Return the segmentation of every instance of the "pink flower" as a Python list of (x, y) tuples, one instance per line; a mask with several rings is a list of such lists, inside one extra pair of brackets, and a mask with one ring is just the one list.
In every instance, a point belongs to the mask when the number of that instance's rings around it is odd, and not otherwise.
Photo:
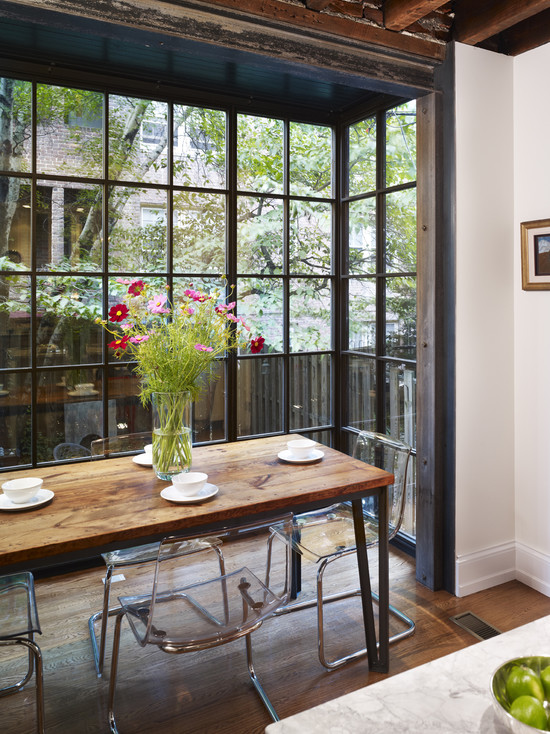
[(226, 313), (226, 318), (234, 323), (238, 323), (239, 322), (239, 318), (230, 313)]
[(196, 344), (194, 348), (198, 351), (203, 352), (212, 352), (213, 350), (213, 348), (200, 344)]
[(215, 311), (219, 314), (223, 314), (231, 310), (236, 306), (236, 302), (232, 302), (228, 304), (220, 304), (215, 307)]
[(128, 279), (124, 279), (119, 277), (119, 278), (116, 279), (116, 282), (123, 285), (129, 285), (131, 281)]
[(265, 341), (264, 337), (260, 336), (253, 338), (250, 342), (250, 348), (252, 353), (257, 353), (261, 352)]
[(182, 313), (185, 313), (189, 315), (193, 315), (195, 313), (195, 309), (193, 307), (189, 306), (187, 307), (182, 307)]
[(148, 334), (146, 335), (138, 335), (130, 337), (129, 341), (132, 343), (137, 344), (143, 343), (149, 339), (149, 335)]
[(140, 296), (145, 289), (145, 285), (142, 280), (136, 280), (131, 283), (128, 289), (128, 293), (134, 296)]
[(129, 312), (128, 307), (124, 304), (118, 304), (112, 307), (109, 311), (109, 317), (110, 321), (115, 322), (120, 322), (124, 320)]
[(164, 313), (170, 313), (169, 309), (166, 309), (164, 306), (167, 300), (167, 294), (161, 294), (152, 298), (148, 303), (148, 308), (151, 313), (163, 314)]
[(241, 319), (238, 319), (241, 323), (243, 327), (246, 331), (250, 332), (250, 326), (248, 326), (245, 322), (243, 318), (239, 318)]

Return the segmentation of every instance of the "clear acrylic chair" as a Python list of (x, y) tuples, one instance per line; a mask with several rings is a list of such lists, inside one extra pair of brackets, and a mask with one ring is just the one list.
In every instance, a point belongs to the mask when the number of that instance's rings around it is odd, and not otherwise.
[[(131, 566), (156, 560), (159, 547), (159, 542), (102, 553), (102, 558), (106, 566), (106, 575), (104, 581), (104, 589), (102, 609), (91, 616), (88, 621), (95, 666), (99, 678), (102, 674), (105, 654), (108, 617), (114, 615), (119, 607), (109, 610), (111, 583), (115, 571)], [(92, 460), (123, 455), (130, 455), (143, 451), (144, 447), (152, 442), (152, 432), (145, 432), (113, 436), (98, 439), (91, 442)], [(99, 641), (96, 635), (96, 625), (100, 621)]]
[(135, 594), (119, 597), (120, 610), (117, 614), (114, 633), (108, 705), (110, 732), (117, 734), (114, 712), (114, 706), (122, 620), (126, 618), (137, 641), (141, 646), (152, 645), (167, 653), (194, 652), (220, 646), (244, 637), (249, 677), (272, 718), (277, 721), (278, 717), (255, 672), (252, 653), (251, 634), (261, 626), (264, 620), (289, 601), (290, 591), (291, 544), (287, 539), (291, 535), (292, 519), (291, 514), (271, 520), (286, 531), (269, 543), (274, 534), (268, 520), (221, 531), (211, 535), (203, 534), (191, 539), (169, 537), (161, 542), (156, 562), (150, 566), (150, 575), (144, 574), (144, 568), (136, 569)]
[[(328, 660), (325, 650), (324, 619), (324, 604), (360, 594), (360, 589), (347, 590), (324, 597), (323, 588), (324, 572), (329, 564), (356, 552), (353, 518), (351, 504), (344, 502), (320, 510), (294, 516), (292, 544), (295, 553), (317, 564), (316, 598), (292, 603), (277, 613), (282, 614), (313, 606), (317, 606), (318, 654), (320, 663), (329, 671), (366, 654), (366, 649), (361, 649), (336, 659)], [(363, 431), (358, 434), (353, 454), (356, 458), (394, 474), (394, 483), (388, 486), (389, 539), (393, 538), (399, 530), (404, 514), (410, 446), (384, 435), (368, 431)], [(363, 510), (367, 547), (378, 545), (378, 504), (376, 496), (363, 499)], [(405, 623), (405, 629), (389, 637), (391, 643), (412, 635), (416, 624), (404, 613), (390, 605), (390, 614)], [(378, 595), (372, 591), (373, 600), (378, 603)]]
[(34, 634), (41, 634), (34, 590), (34, 580), (31, 572), (23, 572), (0, 577), (0, 647), (17, 646), (27, 647), (28, 653), (28, 665), (26, 674), (18, 682), (0, 689), (0, 697), (20, 690), (28, 683), (36, 668), (36, 696), (37, 718), (37, 732), (43, 734), (44, 728), (43, 668), (41, 651), (34, 639)]

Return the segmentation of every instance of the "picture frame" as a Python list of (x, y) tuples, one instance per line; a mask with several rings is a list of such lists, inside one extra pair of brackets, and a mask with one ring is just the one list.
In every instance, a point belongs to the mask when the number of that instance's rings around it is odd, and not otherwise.
[(550, 290), (550, 219), (536, 220), (521, 223), (522, 283), (523, 290)]

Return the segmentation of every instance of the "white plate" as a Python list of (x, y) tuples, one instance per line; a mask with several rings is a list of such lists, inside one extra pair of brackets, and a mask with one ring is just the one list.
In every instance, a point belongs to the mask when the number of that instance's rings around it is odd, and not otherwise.
[(0, 494), (0, 510), (5, 511), (17, 511), (32, 508), (40, 507), (50, 501), (54, 496), (54, 492), (50, 490), (42, 488), (30, 502), (22, 503), (14, 503), (10, 501), (4, 493)]
[(178, 503), (191, 503), (203, 501), (217, 494), (220, 489), (215, 485), (206, 483), (198, 494), (189, 496), (182, 495), (172, 484), (161, 491), (161, 497), (167, 500)]
[(8, 396), (10, 392), (9, 390), (0, 390), (0, 397)]
[(93, 390), (84, 392), (80, 391), (68, 391), (68, 395), (70, 396), (77, 397), (85, 397), (89, 396), (98, 395), (99, 394), (99, 390)]
[(324, 456), (324, 452), (322, 450), (314, 449), (308, 457), (301, 459), (294, 458), (289, 450), (284, 450), (278, 453), (278, 458), (286, 462), (291, 463), (309, 463), (314, 462), (320, 460)]
[(152, 456), (145, 453), (141, 454), (137, 455), (132, 458), (133, 462), (142, 466), (152, 467)]

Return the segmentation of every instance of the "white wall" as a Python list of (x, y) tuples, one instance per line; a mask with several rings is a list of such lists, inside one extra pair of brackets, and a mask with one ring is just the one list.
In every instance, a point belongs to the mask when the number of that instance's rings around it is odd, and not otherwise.
[(515, 474), (516, 560), (517, 578), (550, 596), (550, 291), (523, 291), (521, 287), (520, 222), (550, 218), (550, 96), (548, 92), (548, 73), (550, 69), (550, 44), (516, 57), (514, 61), (514, 163), (515, 169), (514, 266), (513, 295), (515, 306)]
[(514, 201), (513, 58), (460, 44), (456, 44), (456, 280), (456, 593), (460, 596), (515, 578), (514, 465), (514, 324), (515, 243)]

